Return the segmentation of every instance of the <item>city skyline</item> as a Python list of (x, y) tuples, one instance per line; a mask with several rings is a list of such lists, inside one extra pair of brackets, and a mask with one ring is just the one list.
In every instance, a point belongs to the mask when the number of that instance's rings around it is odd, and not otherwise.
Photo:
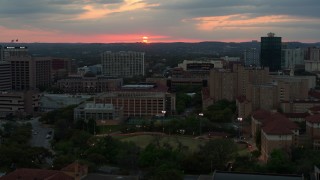
[(265, 1), (259, 0), (234, 0), (230, 1), (214, 0), (179, 0), (169, 1), (147, 0), (30, 0), (26, 1), (14, 0), (2, 0), (0, 4), (0, 42), (9, 42), (13, 40), (25, 43), (39, 42), (92, 43), (133, 42), (192, 42), (209, 41), (240, 42), (258, 40), (269, 32), (275, 32), (277, 36), (283, 37), (283, 41), (320, 42), (318, 31), (320, 27), (320, 15), (318, 11), (320, 4), (315, 0), (284, 0), (280, 1), (274, 0)]

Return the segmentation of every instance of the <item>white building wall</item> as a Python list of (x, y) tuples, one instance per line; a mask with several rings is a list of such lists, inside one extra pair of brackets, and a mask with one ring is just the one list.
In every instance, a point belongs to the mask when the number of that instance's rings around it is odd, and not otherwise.
[(305, 50), (300, 48), (296, 48), (298, 49), (282, 49), (282, 61), (281, 63), (282, 69), (290, 69), (295, 67), (295, 65), (303, 65), (304, 63), (304, 58)]

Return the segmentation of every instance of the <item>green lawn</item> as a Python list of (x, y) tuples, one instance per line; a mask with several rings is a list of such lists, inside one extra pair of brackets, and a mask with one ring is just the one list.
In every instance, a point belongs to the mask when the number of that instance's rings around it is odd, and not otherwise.
[(122, 137), (118, 138), (122, 141), (131, 141), (138, 145), (139, 147), (144, 148), (150, 143), (156, 140), (156, 138), (160, 138), (160, 143), (169, 143), (171, 146), (176, 147), (178, 146), (178, 142), (180, 142), (183, 146), (187, 147), (190, 152), (194, 152), (194, 151), (198, 150), (198, 146), (205, 143), (208, 140), (204, 140), (194, 139), (192, 137), (174, 136), (162, 136), (144, 135), (136, 135), (138, 136)]

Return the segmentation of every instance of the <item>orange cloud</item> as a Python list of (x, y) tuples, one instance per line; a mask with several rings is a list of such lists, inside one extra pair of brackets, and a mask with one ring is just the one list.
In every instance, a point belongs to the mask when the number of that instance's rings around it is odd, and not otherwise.
[(151, 7), (157, 6), (160, 4), (148, 4), (141, 0), (126, 0), (123, 2), (124, 3), (117, 6), (108, 4), (109, 5), (103, 5), (103, 6), (95, 4), (87, 5), (81, 8), (85, 10), (85, 13), (81, 14), (77, 17), (72, 20), (76, 20), (95, 19), (101, 18), (113, 13), (117, 13), (121, 12), (132, 11), (139, 9), (147, 9)]
[[(291, 23), (304, 22), (308, 21), (313, 22), (317, 21), (319, 24), (320, 20), (318, 19), (310, 19), (306, 20), (306, 19), (300, 17), (296, 17), (285, 15), (274, 15), (266, 16), (252, 17), (251, 14), (236, 14), (232, 15), (220, 16), (216, 16), (200, 17), (191, 19), (192, 21), (196, 21), (197, 28), (200, 30), (209, 31), (217, 29), (250, 29), (267, 25), (278, 23)], [(187, 22), (191, 20), (183, 20), (183, 22)]]

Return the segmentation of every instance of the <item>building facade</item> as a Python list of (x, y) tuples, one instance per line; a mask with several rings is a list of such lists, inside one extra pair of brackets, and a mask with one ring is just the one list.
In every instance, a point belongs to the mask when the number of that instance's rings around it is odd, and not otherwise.
[(92, 119), (93, 120), (97, 121), (98, 120), (106, 120), (104, 121), (113, 120), (121, 120), (122, 118), (122, 113), (120, 109), (116, 110), (114, 106), (111, 104), (106, 104), (91, 102), (87, 102), (80, 105), (76, 108), (74, 110), (74, 120), (76, 121), (81, 119), (87, 122)]
[(12, 88), (11, 68), (11, 64), (8, 62), (4, 61), (0, 61), (0, 91), (10, 91)]
[(51, 60), (52, 74), (54, 82), (55, 82), (60, 79), (64, 78), (71, 74), (76, 74), (77, 69), (76, 68), (76, 63), (74, 59), (64, 58), (52, 58)]
[(313, 72), (320, 71), (320, 48), (314, 47), (309, 47), (305, 52), (305, 70), (309, 72)]
[(175, 94), (167, 93), (168, 87), (162, 87), (154, 85), (125, 85), (119, 90), (111, 92), (104, 93), (104, 94), (96, 98), (96, 103), (101, 103), (112, 104), (116, 108), (123, 108), (123, 117), (148, 117), (157, 116), (161, 115), (164, 110), (168, 114), (174, 114), (176, 109), (175, 103), (176, 105)]
[(287, 152), (290, 152), (292, 146), (298, 146), (299, 127), (295, 123), (291, 121), (283, 115), (279, 113), (263, 111), (260, 110), (253, 113), (252, 120), (252, 133), (256, 138), (256, 133), (261, 132), (261, 155), (263, 160), (266, 161), (268, 160), (273, 150), (277, 149), (281, 149)]
[(261, 49), (260, 54), (261, 66), (264, 67), (269, 67), (269, 68), (271, 72), (275, 72), (281, 70), (281, 54), (282, 44), (281, 37), (275, 37), (275, 34), (273, 33), (268, 33), (268, 36), (266, 37), (261, 37)]
[(51, 86), (52, 81), (51, 72), (51, 60), (50, 58), (42, 57), (33, 57), (27, 56), (29, 57), (13, 57), (6, 59), (11, 63), (12, 85), (12, 89), (15, 90), (30, 90), (38, 88), (45, 88)]
[(308, 136), (311, 140), (313, 145), (313, 148), (317, 150), (320, 150), (320, 114), (316, 114), (314, 115), (313, 115), (306, 117), (306, 132)]
[(140, 75), (144, 76), (145, 74), (145, 62), (144, 57), (145, 53), (141, 52), (131, 52), (133, 51), (123, 52), (125, 51), (115, 52), (108, 51), (103, 53), (102, 53), (101, 57), (102, 69), (102, 74), (106, 76), (117, 77), (123, 77), (123, 78), (127, 77), (140, 76)]
[(26, 57), (30, 56), (28, 51), (28, 47), (20, 46), (4, 46), (2, 49), (2, 60), (5, 61), (9, 58), (14, 57)]
[(0, 117), (3, 118), (11, 114), (12, 115), (20, 116), (31, 115), (35, 112), (37, 112), (39, 108), (39, 101), (40, 95), (38, 92), (34, 91), (21, 91), (17, 92), (1, 92), (0, 95)]
[(61, 90), (66, 93), (99, 93), (104, 92), (113, 91), (121, 87), (123, 83), (123, 79), (121, 78), (110, 78), (103, 76), (94, 76), (90, 77), (84, 76), (69, 76), (68, 78), (64, 79), (58, 80), (57, 85), (57, 87)]
[(223, 68), (225, 65), (225, 61), (223, 60), (214, 60), (208, 59), (206, 60), (184, 60), (182, 63), (178, 64), (178, 67), (183, 69), (185, 71), (210, 71), (210, 69), (215, 68)]
[(244, 65), (247, 67), (251, 66), (260, 67), (260, 54), (258, 49), (256, 48), (249, 48), (251, 49), (246, 49), (244, 53)]
[(297, 66), (305, 65), (304, 64), (305, 50), (301, 48), (298, 48), (294, 49), (282, 49), (281, 64), (281, 69), (293, 69)]

